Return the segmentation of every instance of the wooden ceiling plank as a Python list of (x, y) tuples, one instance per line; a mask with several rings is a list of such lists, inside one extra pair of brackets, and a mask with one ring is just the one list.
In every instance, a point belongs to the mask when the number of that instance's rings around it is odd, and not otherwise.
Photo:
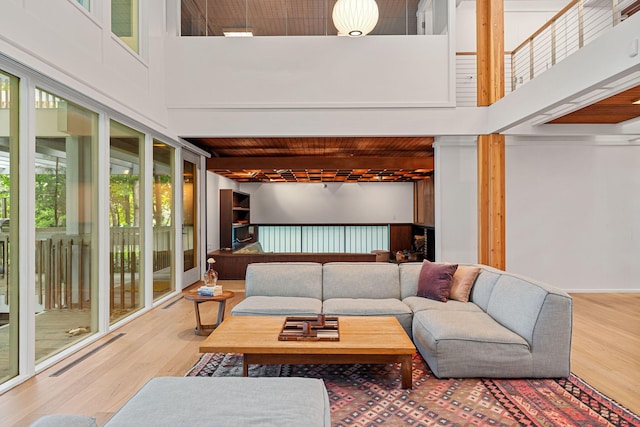
[(207, 169), (322, 169), (351, 169), (355, 168), (382, 169), (414, 169), (418, 168), (433, 169), (433, 157), (363, 157), (351, 158), (303, 156), (299, 157), (247, 157), (225, 158), (210, 158), (207, 162)]

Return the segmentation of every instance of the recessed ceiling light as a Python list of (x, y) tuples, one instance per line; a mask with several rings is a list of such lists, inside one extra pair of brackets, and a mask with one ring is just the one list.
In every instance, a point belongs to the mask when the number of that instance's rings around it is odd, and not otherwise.
[(632, 102), (632, 104), (639, 105), (640, 105), (640, 98)]

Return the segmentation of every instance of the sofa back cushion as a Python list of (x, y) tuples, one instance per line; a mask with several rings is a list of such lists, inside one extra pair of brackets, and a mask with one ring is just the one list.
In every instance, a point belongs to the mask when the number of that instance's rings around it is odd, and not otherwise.
[[(545, 301), (550, 293), (566, 295), (563, 291), (541, 283), (525, 278), (507, 273), (502, 273), (498, 279), (491, 294), (486, 312), (499, 323), (521, 336), (530, 343), (533, 343), (533, 334)], [(554, 331), (548, 331), (551, 335)]]
[(246, 296), (270, 296), (303, 297), (322, 299), (322, 264), (318, 263), (298, 262), (292, 262), (288, 263), (252, 263), (247, 266), (245, 281)]
[(486, 312), (488, 307), (489, 301), (495, 285), (503, 272), (494, 268), (484, 265), (476, 265), (482, 268), (476, 279), (469, 296), (469, 300), (479, 306)]
[(401, 292), (401, 299), (417, 295), (418, 283), (422, 266), (422, 262), (407, 262), (399, 265), (399, 272)]
[(323, 269), (323, 300), (334, 298), (365, 298), (376, 299), (393, 298), (400, 299), (400, 291), (398, 265), (389, 263), (366, 262), (360, 263), (337, 262), (324, 264)]

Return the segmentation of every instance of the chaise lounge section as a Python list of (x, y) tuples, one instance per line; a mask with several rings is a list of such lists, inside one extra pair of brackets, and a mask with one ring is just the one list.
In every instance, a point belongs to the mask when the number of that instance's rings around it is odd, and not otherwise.
[(470, 290), (467, 302), (448, 300), (444, 302), (417, 296), (422, 263), (406, 263), (399, 265), (391, 263), (257, 263), (248, 265), (246, 279), (246, 298), (232, 309), (232, 315), (313, 315), (321, 313), (340, 316), (355, 315), (396, 316), (436, 376), (441, 377), (499, 377), (504, 378), (527, 377), (565, 377), (569, 375), (572, 320), (572, 298), (558, 288), (483, 265), (474, 265), (480, 270)]
[[(285, 427), (331, 427), (330, 409), (327, 391), (322, 380), (313, 378), (235, 377), (158, 377), (150, 380), (106, 423), (104, 427), (179, 426), (199, 426), (216, 427), (239, 426)], [(55, 414), (40, 418), (30, 427), (97, 427), (95, 419), (85, 415)]]

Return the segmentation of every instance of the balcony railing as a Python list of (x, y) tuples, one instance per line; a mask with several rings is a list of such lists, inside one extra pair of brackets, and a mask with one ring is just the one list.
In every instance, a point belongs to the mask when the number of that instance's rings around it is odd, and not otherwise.
[[(505, 52), (505, 95), (521, 86), (589, 43), (633, 14), (640, 11), (640, 0), (573, 0), (550, 20), (523, 42), (513, 52)], [(458, 52), (456, 58), (456, 106), (461, 107), (477, 106), (477, 73), (475, 52)]]
[(550, 20), (522, 43), (511, 53), (511, 67), (512, 73), (511, 84), (513, 90), (531, 80), (562, 60), (597, 38), (603, 33), (621, 22), (637, 11), (640, 1), (636, 0), (573, 0)]

